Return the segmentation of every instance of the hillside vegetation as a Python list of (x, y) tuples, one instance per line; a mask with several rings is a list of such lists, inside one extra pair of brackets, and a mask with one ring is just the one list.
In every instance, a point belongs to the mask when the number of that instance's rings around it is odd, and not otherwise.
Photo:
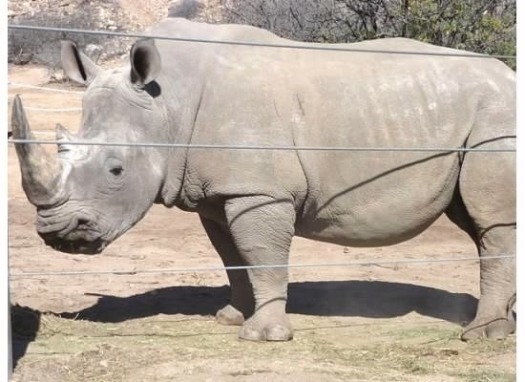
[[(516, 52), (516, 0), (337, 0), (327, 1), (305, 0), (180, 0), (176, 1), (160, 0), (139, 1), (135, 0), (53, 0), (15, 1), (8, 1), (9, 24), (21, 24), (115, 31), (140, 31), (166, 17), (180, 17), (213, 23), (238, 23), (258, 26), (290, 39), (331, 43), (360, 41), (367, 39), (399, 36), (412, 38), (435, 44), (489, 54), (514, 56)], [(65, 38), (75, 40), (82, 46), (97, 44), (105, 46), (102, 60), (125, 54), (132, 40), (75, 34), (9, 30), (9, 61), (17, 63), (35, 62), (58, 66), (58, 40)], [(507, 59), (506, 63), (515, 69), (515, 59)]]

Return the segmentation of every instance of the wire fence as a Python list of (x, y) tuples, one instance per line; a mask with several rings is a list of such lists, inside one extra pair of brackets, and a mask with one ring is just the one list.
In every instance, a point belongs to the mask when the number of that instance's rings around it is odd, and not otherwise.
[[(438, 147), (368, 147), (310, 146), (289, 146), (283, 145), (279, 146), (271, 145), (232, 145), (198, 144), (164, 143), (146, 142), (141, 142), (137, 143), (127, 142), (99, 142), (77, 141), (68, 141), (67, 144), (73, 146), (101, 146), (124, 147), (140, 147), (161, 148), (184, 149), (202, 149), (225, 150), (264, 150), (287, 151), (343, 151), (366, 152), (451, 152), (463, 153), (467, 152), (502, 153), (514, 153), (517, 149), (501, 148), (474, 148), (460, 147), (456, 148)], [(37, 90), (69, 93), (83, 95), (84, 93), (80, 92), (10, 82), (8, 85), (14, 87), (25, 88)], [(82, 108), (50, 108), (42, 107), (25, 106), (23, 108), (31, 111), (52, 112), (75, 112), (82, 111)], [(25, 144), (59, 144), (65, 142), (54, 140), (24, 139), (10, 139), (8, 143)], [(515, 136), (507, 136), (506, 139), (515, 139)]]
[[(208, 144), (191, 144), (161, 143), (145, 142), (141, 143), (119, 142), (101, 142), (79, 141), (67, 141), (67, 145), (88, 146), (132, 147), (166, 148), (179, 149), (231, 150), (264, 150), (287, 151), (339, 151), (362, 152), (433, 152), (462, 153), (466, 152), (501, 153), (515, 153), (517, 149), (489, 148), (454, 148), (432, 147), (350, 147), (326, 146), (319, 147), (315, 146), (295, 146), (249, 145), (230, 145)], [(21, 144), (64, 144), (64, 141), (54, 140), (20, 139), (10, 139), (8, 143)]]
[(46, 87), (33, 85), (24, 84), (13, 82), (8, 82), (8, 87), (24, 88), (36, 90), (53, 92), (64, 93), (81, 95), (85, 95), (83, 91), (74, 91), (63, 89)]
[[(515, 153), (516, 149), (511, 148), (457, 147), (343, 147), (334, 146), (330, 147), (272, 145), (228, 145), (143, 142), (136, 143), (124, 142), (104, 142), (72, 141), (67, 145), (163, 148), (176, 149), (226, 150), (254, 150), (317, 151), (355, 152), (432, 152), (459, 153), (472, 152), (495, 153)], [(19, 30), (27, 30), (98, 35), (133, 38), (151, 38), (189, 43), (215, 44), (264, 48), (299, 49), (322, 51), (333, 51), (366, 54), (388, 54), (478, 58), (516, 58), (513, 56), (476, 54), (472, 53), (444, 53), (356, 49), (345, 46), (336, 45), (286, 44), (277, 44), (243, 41), (198, 39), (139, 34), (134, 33), (102, 31), (67, 28), (62, 28), (22, 25), (9, 25), (8, 29)], [(357, 261), (340, 263), (295, 264), (271, 264), (255, 266), (185, 268), (129, 270), (42, 272), (31, 272), (11, 273), (9, 278), (33, 278), (55, 276), (88, 275), (98, 274), (125, 275), (152, 273), (208, 272), (270, 268), (306, 268), (363, 266), (397, 264), (422, 264), (450, 262), (512, 259), (516, 256), (506, 255), (487, 257), (430, 258), (422, 259), (380, 260)], [(84, 92), (30, 85), (12, 82), (8, 84), (11, 87), (82, 95)], [(11, 139), (7, 142), (14, 144), (60, 144), (65, 142), (56, 140), (20, 139)], [(60, 109), (28, 106), (28, 110), (48, 112), (79, 112), (82, 108), (64, 108)], [(515, 139), (515, 136), (506, 136), (505, 139)]]
[(9, 278), (38, 278), (44, 276), (71, 276), (94, 275), (125, 275), (167, 273), (183, 273), (235, 271), (240, 270), (296, 268), (310, 268), (333, 267), (340, 268), (345, 267), (368, 266), (407, 265), (460, 262), (475, 262), (493, 260), (514, 259), (515, 255), (502, 255), (500, 256), (466, 257), (434, 258), (416, 259), (380, 260), (368, 260), (354, 261), (339, 263), (323, 263), (301, 264), (275, 264), (215, 267), (175, 268), (151, 269), (116, 270), (76, 271), (40, 272), (29, 272), (11, 273)]
[[(32, 85), (22, 84), (18, 83), (8, 82), (8, 86), (12, 88), (17, 88), (37, 90), (42, 91), (62, 93), (84, 95), (84, 92), (76, 91), (72, 91), (64, 89), (54, 88)], [(77, 112), (82, 111), (82, 108), (77, 107), (75, 108), (52, 108), (46, 107), (28, 106), (24, 106), (25, 110), (41, 112), (56, 112), (60, 113), (65, 112)]]
[[(224, 150), (254, 150), (297, 151), (321, 151), (388, 152), (446, 152), (450, 153), (454, 152), (459, 153), (471, 152), (498, 153), (515, 153), (517, 149), (505, 148), (476, 148), (460, 147), (456, 148), (440, 147), (368, 147), (310, 146), (289, 146), (283, 145), (279, 146), (271, 145), (232, 145), (198, 144), (164, 143), (146, 142), (141, 142), (137, 143), (127, 142), (99, 142), (77, 141), (68, 141), (67, 144), (73, 146), (100, 146), (123, 147), (138, 147), (184, 149), (201, 149)], [(8, 85), (12, 87), (25, 88), (36, 90), (69, 93), (83, 95), (84, 93), (80, 92), (10, 82)], [(53, 145), (63, 143), (63, 141), (52, 140), (26, 139), (11, 139), (7, 142), (14, 144), (45, 144)], [(24, 106), (24, 109), (32, 111), (49, 112), (77, 112), (82, 111), (82, 108), (50, 108), (42, 107)], [(515, 136), (507, 136), (506, 139), (515, 139)]]
[(67, 112), (77, 112), (83, 110), (80, 108), (52, 108), (34, 107), (25, 107), (26, 110), (44, 112), (60, 112), (58, 113)]
[(139, 33), (121, 32), (116, 32), (101, 30), (93, 30), (70, 28), (24, 25), (20, 24), (16, 25), (10, 24), (7, 29), (20, 30), (29, 30), (47, 32), (54, 32), (104, 36), (114, 37), (135, 38), (150, 38), (158, 40), (176, 41), (189, 43), (210, 44), (267, 48), (273, 48), (318, 51), (325, 51), (346, 52), (372, 54), (390, 54), (401, 55), (424, 56), (456, 57), (477, 58), (484, 58), (513, 59), (515, 55), (491, 55), (468, 52), (462, 53), (454, 52), (424, 52), (412, 51), (390, 50), (377, 50), (353, 48), (339, 44), (323, 44), (303, 43), (283, 44), (249, 41), (225, 40), (218, 40), (194, 38), (187, 38)]
[[(500, 254), (499, 256), (469, 256), (391, 259), (370, 259), (354, 261), (327, 263), (279, 264), (268, 264), (252, 266), (219, 266), (172, 268), (93, 270), (61, 271), (37, 271), (15, 272), (8, 270), (9, 281), (37, 280), (68, 276), (81, 277), (97, 275), (105, 275), (113, 277), (152, 274), (167, 274), (200, 273), (241, 271), (260, 269), (309, 269), (379, 266), (430, 266), (430, 264), (459, 263), (489, 261), (515, 261), (515, 255)], [(138, 147), (164, 149), (218, 150), (242, 150), (254, 151), (267, 150), (290, 151), (333, 152), (349, 153), (356, 152), (409, 152), (454, 153), (476, 152), (485, 153), (515, 153), (517, 149), (509, 148), (463, 147), (335, 147), (254, 145), (227, 145), (144, 142), (133, 143), (127, 142), (88, 142), (79, 140), (67, 142), (68, 145), (89, 146)], [(224, 44), (267, 48), (310, 49), (322, 51), (338, 51), (365, 54), (382, 53), (419, 56), (424, 55), (478, 58), (514, 58), (513, 56), (460, 54), (433, 54), (414, 52), (373, 51), (331, 47), (267, 44), (231, 41), (221, 41), (168, 38), (161, 36), (155, 38), (191, 43)], [(133, 37), (152, 37), (143, 35), (102, 31), (87, 31), (78, 29), (48, 28), (10, 25), (9, 29), (52, 31), (92, 34), (102, 34), (110, 36)], [(385, 320), (371, 324), (358, 324), (346, 325), (339, 322), (331, 326), (321, 325), (317, 322), (309, 327), (300, 327), (295, 329), (296, 332), (310, 330), (315, 331), (330, 330), (369, 325), (390, 325)], [(15, 83), (9, 83), (9, 87), (59, 93), (70, 95), (84, 95), (83, 91), (75, 91)], [(42, 106), (29, 105), (24, 108), (30, 111), (50, 113), (59, 112), (80, 112), (82, 108), (50, 108)], [(33, 140), (9, 139), (10, 144), (60, 144), (65, 142), (54, 140), (31, 139)], [(410, 322), (411, 326), (423, 324), (440, 325), (451, 320), (434, 319), (424, 322)], [(144, 333), (138, 334), (131, 331), (124, 334), (114, 333), (109, 334), (115, 337), (120, 335), (144, 337)], [(167, 332), (158, 334), (163, 337), (181, 337)], [(515, 136), (506, 136), (505, 139), (515, 139)], [(89, 333), (89, 337), (98, 336)], [(398, 321), (394, 325), (401, 325)]]

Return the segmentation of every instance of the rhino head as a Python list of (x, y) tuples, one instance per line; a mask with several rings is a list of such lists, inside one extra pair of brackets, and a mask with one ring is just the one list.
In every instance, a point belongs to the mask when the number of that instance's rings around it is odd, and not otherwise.
[[(130, 143), (167, 141), (167, 122), (161, 94), (161, 89), (155, 79), (160, 73), (160, 56), (152, 40), (144, 40), (136, 43), (130, 51), (131, 66), (117, 70), (102, 70), (70, 42), (62, 42), (61, 60), (64, 70), (71, 79), (87, 86), (83, 101), (82, 123), (77, 135), (73, 134), (59, 124), (56, 130), (58, 149), (57, 155), (51, 155), (39, 144), (15, 144), (21, 170), (23, 188), (30, 202), (37, 207), (36, 229), (47, 245), (64, 252), (91, 254), (99, 253), (110, 243), (125, 232), (141, 219), (155, 201), (163, 182), (166, 161), (164, 149), (155, 148), (95, 145), (99, 142), (119, 142)], [(21, 100), (17, 95), (13, 104), (12, 129), (14, 139), (33, 139)]]

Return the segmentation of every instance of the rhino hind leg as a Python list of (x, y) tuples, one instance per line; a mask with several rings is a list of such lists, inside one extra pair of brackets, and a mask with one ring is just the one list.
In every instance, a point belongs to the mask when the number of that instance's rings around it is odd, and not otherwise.
[[(228, 270), (227, 273), (230, 285), (230, 300), (228, 304), (217, 312), (216, 317), (219, 324), (226, 325), (242, 325), (246, 318), (250, 317), (253, 313), (254, 307), (254, 301), (252, 288), (248, 278), (247, 270)], [(225, 267), (241, 266), (245, 265), (239, 254), (231, 236), (220, 224), (201, 216), (201, 222), (212, 244), (220, 256)]]
[(515, 267), (515, 258), (493, 259), (495, 257), (515, 254), (511, 248), (515, 242), (515, 227), (502, 227), (490, 227), (487, 232), (481, 235), (480, 261), (480, 297), (477, 312), (473, 321), (465, 327), (461, 339), (468, 340), (486, 337), (492, 339), (502, 339), (515, 332), (516, 326), (513, 310), (516, 298)]
[(470, 340), (480, 338), (501, 339), (514, 332), (516, 326), (513, 310), (516, 294), (516, 264), (515, 260), (516, 248), (515, 183), (514, 157), (508, 153), (491, 153), (488, 159), (487, 154), (470, 152), (466, 155), (460, 172), (459, 188), (464, 209), (470, 218), (461, 215), (457, 206), (450, 209), (456, 213), (448, 213), (457, 224), (469, 233), (476, 243), (480, 257), (480, 297), (476, 315), (472, 322), (465, 327), (461, 339)]
[[(242, 325), (239, 335), (240, 339), (255, 341), (286, 341), (292, 339), (293, 333), (291, 325), (286, 314), (287, 291), (288, 285), (288, 269), (281, 265), (288, 265), (288, 255), (294, 231), (295, 213), (293, 202), (285, 199), (277, 199), (261, 196), (248, 196), (229, 199), (225, 205), (225, 212), (234, 242), (245, 264), (257, 267), (248, 270), (248, 276), (253, 289), (255, 301), (255, 313)], [(264, 267), (267, 265), (277, 265), (277, 267)]]

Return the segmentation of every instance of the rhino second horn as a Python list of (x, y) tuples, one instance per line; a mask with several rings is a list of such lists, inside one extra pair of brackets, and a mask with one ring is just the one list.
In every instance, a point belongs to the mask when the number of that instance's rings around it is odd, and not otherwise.
[(57, 141), (69, 141), (73, 140), (73, 135), (62, 125), (58, 123), (56, 126), (56, 137)]
[(70, 132), (67, 128), (63, 126), (59, 123), (57, 123), (55, 131), (56, 131), (56, 139), (59, 143), (59, 147), (62, 144), (66, 144), (73, 141), (77, 140), (77, 139), (76, 135)]
[[(55, 205), (60, 203), (59, 181), (60, 167), (56, 158), (48, 154), (40, 144), (28, 143), (14, 143), (19, 160), (22, 177), (22, 185), (28, 199), (35, 206), (42, 207)], [(12, 138), (18, 140), (35, 140), (34, 136), (30, 130), (26, 115), (20, 97), (17, 95), (14, 100), (12, 111)]]

